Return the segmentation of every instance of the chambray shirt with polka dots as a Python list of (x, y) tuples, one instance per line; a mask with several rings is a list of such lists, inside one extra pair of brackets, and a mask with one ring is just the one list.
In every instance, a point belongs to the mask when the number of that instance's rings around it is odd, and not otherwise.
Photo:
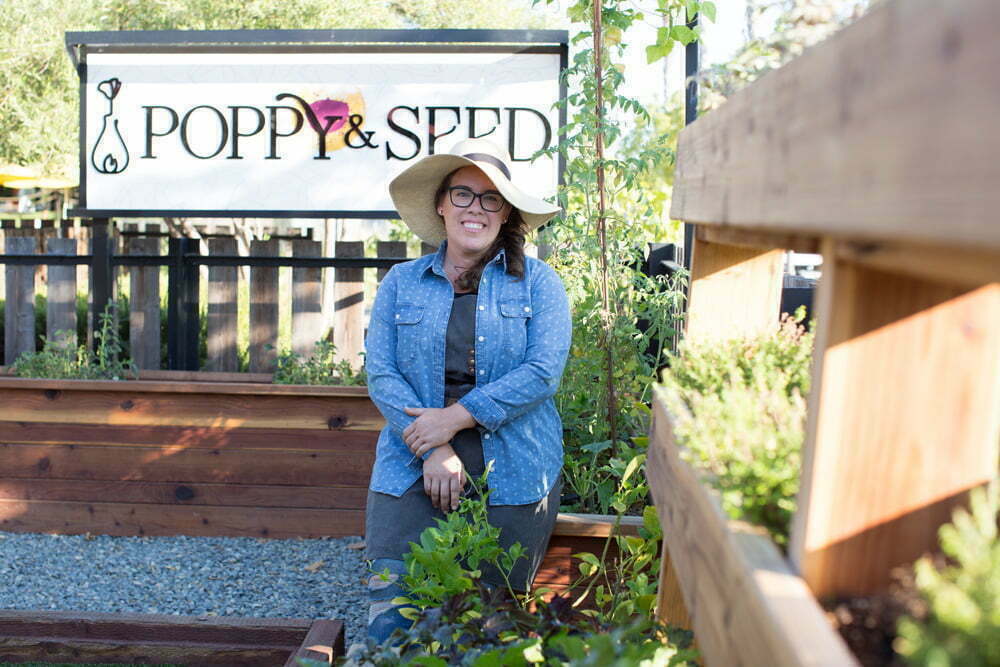
[[(474, 353), (476, 386), (459, 401), (478, 422), (485, 462), (494, 461), (488, 479), (491, 505), (517, 505), (537, 502), (546, 495), (558, 478), (563, 463), (562, 425), (553, 400), (563, 371), (571, 341), (571, 323), (566, 292), (555, 271), (541, 260), (525, 256), (525, 274), (522, 280), (506, 273), (506, 255), (502, 250), (483, 270), (477, 297)], [(445, 337), (453, 300), (453, 290), (442, 269), (446, 243), (437, 253), (394, 266), (381, 282), (373, 307), (366, 340), (366, 368), (370, 396), (388, 423), (379, 436), (370, 489), (399, 497), (422, 475), (422, 461), (412, 456), (400, 434), (415, 419), (403, 413), (403, 407), (444, 407)]]

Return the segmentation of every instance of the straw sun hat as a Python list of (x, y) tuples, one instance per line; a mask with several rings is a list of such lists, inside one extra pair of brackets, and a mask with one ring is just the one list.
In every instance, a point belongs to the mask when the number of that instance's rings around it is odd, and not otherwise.
[(479, 138), (460, 141), (449, 152), (426, 156), (395, 177), (389, 186), (390, 195), (402, 219), (417, 236), (428, 243), (439, 246), (446, 238), (443, 220), (437, 212), (437, 203), (434, 199), (437, 188), (449, 173), (466, 166), (478, 166), (492, 181), (496, 188), (511, 205), (518, 209), (529, 230), (534, 230), (550, 219), (560, 210), (557, 206), (525, 193), (510, 181), (510, 157), (507, 151), (487, 140)]

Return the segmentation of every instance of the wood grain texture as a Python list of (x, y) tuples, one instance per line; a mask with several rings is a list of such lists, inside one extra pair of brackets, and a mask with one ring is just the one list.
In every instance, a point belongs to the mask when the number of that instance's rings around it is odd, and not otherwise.
[(366, 454), (332, 451), (255, 451), (248, 453), (235, 449), (188, 449), (181, 446), (157, 448), (114, 446), (41, 445), (0, 444), (0, 479), (33, 478), (194, 483), (269, 484), (302, 486), (321, 485), (367, 486), (375, 452)]
[(786, 65), (733, 95), (723, 106), (701, 117), (681, 133), (670, 217), (687, 221), (810, 232), (870, 240), (893, 240), (1000, 249), (1000, 225), (996, 225), (996, 211), (1000, 209), (1000, 161), (1000, 133), (984, 131), (984, 119), (1000, 118), (1000, 87), (982, 85), (1000, 69), (1000, 53), (993, 33), (1000, 20), (1000, 5), (993, 0), (898, 0), (877, 5), (864, 17)]
[[(23, 352), (35, 351), (34, 283), (36, 267), (24, 265), (5, 265), (5, 316), (4, 320), (5, 334), (4, 348), (5, 352), (5, 364), (12, 365)], [(36, 240), (30, 237), (16, 238), (8, 236), (5, 240), (5, 254), (34, 254), (36, 250)]]
[[(292, 268), (292, 351), (307, 359), (313, 352), (315, 343), (324, 336), (321, 303), (322, 269), (318, 267), (312, 268)], [(292, 245), (294, 257), (321, 257), (321, 243), (317, 241), (295, 240)]]
[(946, 285), (977, 287), (991, 283), (1000, 282), (1000, 253), (970, 249), (958, 249), (945, 246), (929, 246), (886, 242), (880, 243), (849, 241), (840, 241), (835, 244), (834, 251), (835, 257), (858, 265), (891, 273), (895, 273)]
[(622, 516), (616, 531), (615, 525), (618, 520), (615, 515), (607, 515), (564, 513), (560, 512), (557, 516), (552, 535), (567, 536), (596, 537), (601, 538), (614, 534), (621, 535), (638, 535), (638, 528), (643, 525), (642, 518), (635, 516)]
[(310, 621), (303, 619), (257, 619), (37, 611), (23, 612), (2, 611), (0, 615), (0, 660), (62, 662), (110, 662), (136, 664), (172, 663), (184, 664), (269, 666), (282, 663), (308, 632)]
[[(76, 294), (77, 290), (76, 275), (76, 266), (47, 266), (46, 335), (49, 341), (57, 341), (61, 344), (76, 346)], [(46, 242), (47, 255), (76, 255), (76, 240), (67, 238), (49, 238)]]
[(702, 486), (696, 473), (679, 458), (670, 415), (659, 397), (654, 402), (654, 415), (646, 469), (671, 559), (701, 653), (707, 666), (855, 665), (855, 661), (828, 622), (802, 578), (797, 577), (769, 539), (743, 524), (727, 519), (716, 497)]
[[(238, 301), (239, 267), (209, 266), (208, 271), (207, 341), (206, 370), (218, 372), (234, 372), (239, 370), (237, 334), (238, 328)], [(236, 238), (215, 238), (209, 240), (209, 255), (236, 255), (238, 251)]]
[[(254, 372), (273, 372), (276, 365), (279, 316), (278, 295), (278, 282), (279, 272), (277, 267), (250, 267), (250, 356), (249, 371)], [(252, 241), (250, 252), (251, 256), (271, 257), (279, 255), (279, 243), (276, 239), (268, 241)]]
[[(5, 377), (0, 379), (0, 389), (35, 389), (61, 391), (82, 390), (117, 393), (214, 394), (285, 396), (368, 397), (367, 386), (322, 386), (273, 384), (262, 382), (227, 382), (230, 378), (269, 379), (271, 375), (257, 374), (237, 374), (176, 371), (147, 371), (140, 373), (140, 377), (158, 378), (153, 380), (110, 381), (106, 380), (71, 380)], [(204, 382), (198, 380), (204, 377), (209, 379)]]
[(364, 511), (359, 509), (337, 509), (188, 506), (102, 502), (36, 501), (0, 500), (0, 530), (15, 532), (74, 534), (90, 533), (117, 536), (167, 536), (171, 535), (282, 538), (311, 538), (356, 536), (364, 533)]
[[(887, 587), (890, 568), (911, 561), (937, 545), (937, 527), (966, 492), (996, 475), (1000, 434), (1000, 283), (973, 289), (944, 285), (881, 271), (837, 259), (826, 262), (817, 297), (818, 323), (801, 487), (789, 554), (818, 596), (866, 593)], [(836, 255), (830, 240), (823, 255)]]
[[(360, 354), (364, 351), (364, 331), (365, 327), (364, 316), (363, 269), (347, 268), (335, 268), (334, 307), (334, 320), (333, 331), (338, 360), (346, 360), (357, 369), (361, 364)], [(359, 241), (337, 241), (336, 246), (336, 257), (364, 257), (364, 243)]]
[(695, 227), (695, 238), (699, 240), (717, 244), (736, 246), (743, 246), (764, 249), (778, 249), (789, 250), (801, 253), (819, 253), (819, 238), (812, 236), (797, 235), (786, 230), (776, 231), (706, 224), (700, 224)]
[(685, 338), (692, 343), (697, 344), (744, 336), (757, 336), (774, 330), (778, 327), (783, 271), (783, 251), (713, 243), (696, 239), (693, 251)]
[(225, 484), (182, 482), (150, 482), (33, 478), (21, 479), (8, 477), (0, 480), (0, 500), (38, 500), (84, 502), (107, 500), (130, 504), (148, 503), (155, 504), (230, 506), (244, 507), (251, 511), (259, 507), (276, 508), (359, 509), (365, 506), (368, 485), (361, 484), (353, 486), (319, 485), (307, 486), (248, 484)]
[(307, 659), (331, 665), (337, 657), (344, 655), (344, 626), (341, 621), (327, 620), (318, 620), (313, 623), (298, 649), (290, 655), (284, 667), (300, 667), (299, 659)]
[[(376, 247), (377, 257), (382, 258), (399, 258), (407, 256), (407, 249), (405, 241), (378, 241)], [(389, 269), (379, 268), (376, 273), (377, 281), (381, 282), (385, 275), (388, 273)]]
[(122, 446), (198, 449), (236, 449), (250, 453), (254, 450), (293, 451), (324, 451), (333, 450), (355, 454), (374, 452), (379, 433), (375, 431), (340, 429), (322, 431), (314, 429), (255, 429), (249, 428), (229, 429), (205, 427), (171, 426), (144, 426), (0, 421), (0, 443), (17, 444), (52, 444)]
[(33, 389), (9, 388), (6, 377), (0, 389), (0, 405), (6, 405), (1, 418), (6, 421), (23, 422), (206, 427), (225, 429), (240, 428), (280, 428), (330, 430), (380, 430), (385, 421), (367, 397), (280, 394), (196, 393), (128, 392), (117, 386), (112, 391), (80, 389)]

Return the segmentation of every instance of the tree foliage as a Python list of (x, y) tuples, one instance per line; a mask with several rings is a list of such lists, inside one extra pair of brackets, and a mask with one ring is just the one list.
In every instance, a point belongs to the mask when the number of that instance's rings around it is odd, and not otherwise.
[(324, 0), (0, 0), (0, 161), (34, 167), (49, 176), (74, 176), (78, 168), (78, 79), (64, 45), (65, 31), (120, 30), (296, 29), (457, 28), (542, 28), (547, 20), (512, 0), (499, 0), (489, 3), (470, 3), (459, 0), (339, 0), (335, 4)]

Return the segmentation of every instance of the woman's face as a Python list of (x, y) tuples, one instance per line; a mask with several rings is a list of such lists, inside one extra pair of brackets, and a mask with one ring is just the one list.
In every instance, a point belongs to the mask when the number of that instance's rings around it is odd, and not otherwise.
[[(459, 256), (478, 258), (489, 249), (496, 239), (512, 208), (505, 200), (499, 211), (493, 212), (483, 209), (481, 197), (475, 197), (470, 205), (465, 208), (454, 205), (447, 190), (438, 202), (437, 213), (443, 217), (449, 251), (456, 251)], [(489, 192), (499, 194), (493, 182), (478, 167), (468, 166), (460, 169), (451, 176), (449, 188), (462, 187), (477, 195)]]

